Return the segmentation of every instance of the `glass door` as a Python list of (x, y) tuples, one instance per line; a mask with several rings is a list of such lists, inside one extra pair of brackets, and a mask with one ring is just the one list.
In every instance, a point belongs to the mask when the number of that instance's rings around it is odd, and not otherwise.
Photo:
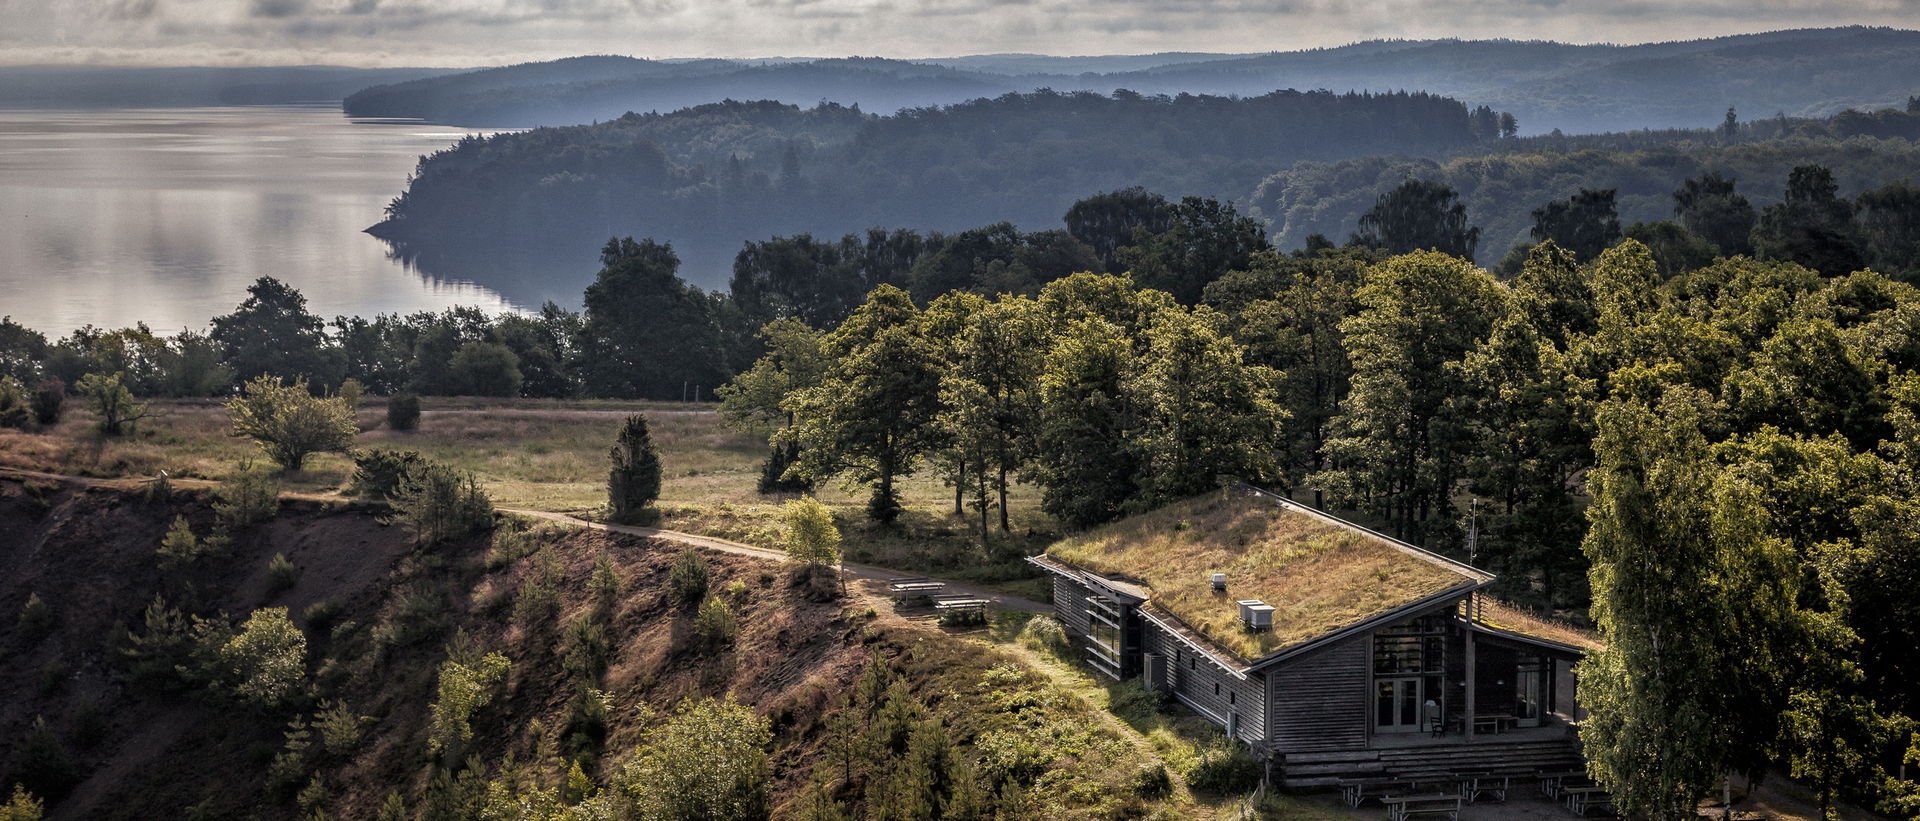
[(1420, 731), (1423, 700), (1422, 678), (1417, 677), (1401, 678), (1376, 678), (1376, 732), (1387, 733)]
[(1516, 725), (1523, 727), (1536, 727), (1540, 725), (1545, 703), (1543, 687), (1545, 679), (1539, 659), (1523, 657), (1517, 667), (1515, 677), (1516, 688), (1515, 707)]

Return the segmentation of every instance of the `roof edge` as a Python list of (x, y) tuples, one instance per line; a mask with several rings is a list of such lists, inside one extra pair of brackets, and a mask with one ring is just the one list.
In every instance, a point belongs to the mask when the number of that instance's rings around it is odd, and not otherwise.
[(1379, 539), (1389, 546), (1427, 562), (1481, 582), (1490, 582), (1496, 578), (1495, 574), (1412, 544), (1275, 493), (1243, 482), (1239, 484), (1239, 488), (1275, 502), (1284, 507), (1310, 516), (1332, 525), (1358, 531)]
[(1249, 671), (1265, 668), (1355, 634), (1398, 621), (1415, 612), (1435, 606), (1446, 600), (1468, 596), (1491, 584), (1490, 579), (1459, 584), (1368, 618), (1322, 634), (1306, 642), (1278, 650), (1249, 663)]

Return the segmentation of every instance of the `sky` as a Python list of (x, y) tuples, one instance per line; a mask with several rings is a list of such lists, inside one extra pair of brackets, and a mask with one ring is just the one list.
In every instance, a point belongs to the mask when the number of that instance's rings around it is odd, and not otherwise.
[(1920, 28), (1919, 0), (1251, 0), (0, 0), (0, 64), (480, 66), (589, 54), (620, 54), (646, 58), (813, 56), (926, 57), (1008, 52), (1078, 55), (1176, 51), (1251, 52), (1339, 45), (1365, 39), (1436, 37), (1550, 39), (1579, 43), (1672, 40), (1789, 28), (1854, 24)]

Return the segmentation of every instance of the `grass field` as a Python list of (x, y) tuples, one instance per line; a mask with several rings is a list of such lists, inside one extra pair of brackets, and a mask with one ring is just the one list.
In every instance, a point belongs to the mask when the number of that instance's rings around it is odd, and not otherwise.
[[(645, 413), (663, 463), (662, 526), (780, 548), (779, 505), (786, 497), (762, 495), (755, 488), (766, 449), (764, 436), (739, 432), (725, 426), (711, 404), (577, 400), (509, 400), (425, 397), (419, 430), (401, 433), (385, 429), (383, 400), (369, 400), (360, 408), (357, 447), (414, 450), (431, 459), (473, 472), (499, 506), (591, 515), (604, 505), (609, 451), (626, 414)], [(870, 526), (863, 513), (866, 487), (821, 486), (818, 496), (836, 509), (852, 560), (957, 576), (1027, 595), (1045, 595), (1018, 557), (1040, 551), (1055, 533), (1055, 524), (1037, 509), (1037, 491), (1017, 487), (1010, 504), (1014, 532), (1003, 537), (995, 529), (990, 553), (979, 549), (975, 519), (953, 516), (952, 491), (924, 471), (900, 483), (906, 511), (900, 527), (888, 531)], [(156, 400), (154, 417), (142, 421), (132, 435), (108, 439), (95, 432), (93, 416), (73, 402), (61, 424), (42, 431), (0, 430), (0, 466), (95, 477), (151, 477), (164, 470), (174, 476), (217, 479), (249, 460), (264, 462), (253, 442), (228, 435), (228, 413), (221, 403), (209, 400)], [(315, 495), (338, 495), (350, 482), (354, 464), (343, 454), (313, 456), (303, 471), (283, 477), (286, 490)]]

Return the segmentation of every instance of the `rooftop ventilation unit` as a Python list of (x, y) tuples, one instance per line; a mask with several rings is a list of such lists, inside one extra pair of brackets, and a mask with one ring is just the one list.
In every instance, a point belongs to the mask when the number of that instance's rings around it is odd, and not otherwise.
[(1259, 600), (1243, 600), (1239, 602), (1241, 620), (1247, 629), (1257, 632), (1271, 630), (1273, 625), (1273, 613), (1275, 608)]
[(1226, 589), (1226, 575), (1223, 573), (1213, 573), (1211, 576), (1211, 583), (1212, 587), (1215, 592), (1224, 592)]

